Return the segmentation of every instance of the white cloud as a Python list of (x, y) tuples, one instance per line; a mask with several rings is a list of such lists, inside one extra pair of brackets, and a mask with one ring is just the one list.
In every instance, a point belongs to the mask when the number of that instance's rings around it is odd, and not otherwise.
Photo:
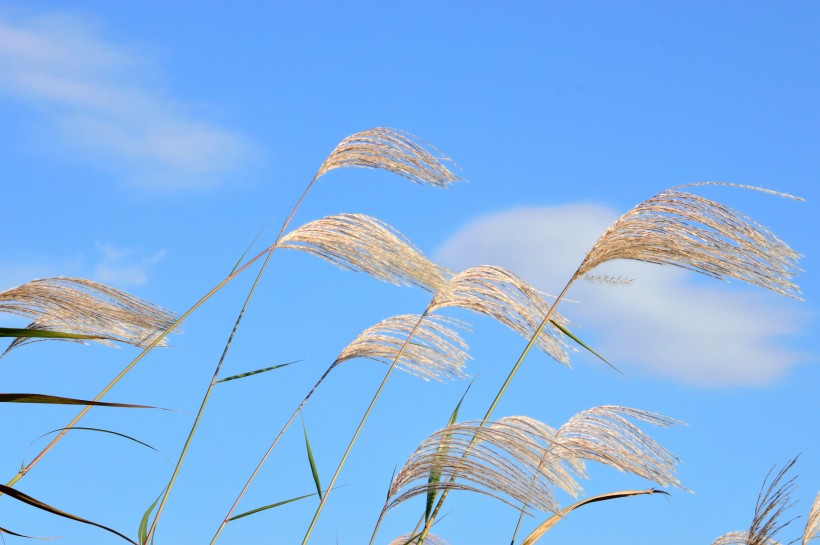
[(96, 264), (94, 268), (94, 275), (97, 280), (109, 284), (113, 284), (123, 288), (143, 285), (147, 283), (150, 271), (165, 255), (165, 251), (161, 250), (150, 255), (145, 255), (134, 249), (116, 247), (110, 244), (102, 243), (96, 243), (97, 248), (101, 255), (101, 259)]
[[(627, 372), (643, 372), (701, 386), (762, 385), (777, 379), (802, 358), (784, 342), (783, 337), (798, 332), (802, 319), (792, 302), (759, 289), (739, 290), (678, 268), (625, 261), (607, 263), (599, 272), (632, 278), (634, 282), (627, 287), (579, 281), (571, 289), (570, 298), (580, 301), (580, 305), (566, 304), (561, 306), (583, 338), (594, 338), (596, 347), (612, 362)], [(600, 235), (617, 217), (616, 211), (598, 206), (579, 204), (547, 208), (521, 208), (482, 217), (463, 227), (439, 248), (436, 256), (442, 264), (457, 270), (480, 264), (496, 264), (509, 268), (544, 291), (555, 293), (560, 290)]]
[(0, 14), (0, 91), (39, 109), (41, 114), (58, 133), (62, 145), (114, 165), (126, 166), (123, 171), (136, 172), (133, 181), (154, 188), (180, 189), (215, 185), (225, 174), (240, 167), (252, 154), (252, 146), (236, 133), (198, 118), (190, 109), (160, 92), (156, 80), (149, 75), (156, 68), (135, 51), (105, 37), (91, 24), (75, 17), (51, 16), (12, 21)]

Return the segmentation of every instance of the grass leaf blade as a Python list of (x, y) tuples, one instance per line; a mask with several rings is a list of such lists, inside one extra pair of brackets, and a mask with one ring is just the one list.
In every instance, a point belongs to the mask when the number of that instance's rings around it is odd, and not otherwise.
[(95, 526), (118, 536), (134, 545), (139, 545), (134, 541), (117, 531), (101, 524), (88, 520), (53, 507), (43, 502), (25, 494), (16, 489), (4, 485), (0, 485), (0, 492), (9, 497), (55, 515), (89, 525)]
[(574, 510), (588, 504), (603, 501), (639, 495), (656, 494), (658, 493), (668, 495), (665, 491), (652, 488), (643, 490), (627, 490), (602, 494), (583, 499), (571, 505), (564, 509), (559, 513), (552, 516), (540, 525), (522, 541), (521, 545), (532, 545), (544, 535), (548, 530)]
[(155, 409), (168, 410), (157, 407), (131, 404), (104, 402), (41, 394), (23, 393), (0, 393), (0, 403), (23, 403), (46, 404), (99, 406), (109, 407), (128, 408)]
[(594, 355), (609, 366), (623, 376), (623, 373), (580, 339), (567, 328), (555, 320), (550, 319), (550, 323), (582, 347)]
[(312, 474), (319, 498), (322, 499), (322, 489), (319, 477), (318, 470), (316, 466), (314, 458), (310, 444), (303, 416), (302, 421), (307, 454)]
[(236, 515), (228, 519), (229, 522), (247, 516), (266, 510), (274, 508), (293, 502), (313, 496), (318, 493), (312, 493), (304, 495), (264, 506)]
[(18, 537), (29, 539), (50, 540), (56, 538), (50, 538), (30, 536), (18, 533), (7, 529), (0, 526), (0, 534), (6, 534)]
[(71, 339), (72, 340), (92, 340), (106, 338), (101, 336), (47, 330), (28, 328), (14, 328), (0, 327), (0, 337), (27, 338)]
[[(435, 487), (431, 486), (427, 493), (425, 516), (425, 522), (429, 521), (437, 493)], [(448, 421), (448, 426), (453, 425), (457, 420), (460, 408), (467, 394), (475, 381), (475, 377), (465, 390), (462, 396), (453, 411)], [(441, 478), (441, 471), (431, 471), (430, 477), (428, 480), (428, 485), (432, 485), (439, 482)], [(447, 447), (439, 447), (443, 449)]]
[(109, 434), (124, 438), (146, 447), (156, 452), (160, 452), (156, 448), (131, 436), (122, 433), (104, 429), (89, 427), (84, 427), (76, 426), (71, 428), (59, 428), (41, 435), (35, 441), (52, 434), (60, 432), (65, 430), (70, 431), (75, 430), (90, 431)]
[(230, 376), (216, 381), (215, 384), (243, 378), (277, 369), (302, 361), (303, 360), (296, 360), (290, 362), (260, 369), (243, 373)]
[(148, 531), (148, 522), (151, 514), (154, 510), (157, 504), (162, 496), (166, 491), (164, 490), (154, 501), (145, 512), (142, 517), (139, 524), (138, 529), (138, 541), (140, 545), (145, 545), (148, 540), (147, 529)]

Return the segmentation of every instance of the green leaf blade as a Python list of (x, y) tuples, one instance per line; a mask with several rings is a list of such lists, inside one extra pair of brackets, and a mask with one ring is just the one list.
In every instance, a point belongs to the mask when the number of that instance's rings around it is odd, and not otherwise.
[(307, 454), (312, 474), (319, 498), (322, 499), (322, 489), (319, 476), (318, 471), (312, 451), (305, 425), (304, 418), (302, 418), (303, 430)]
[(85, 524), (94, 526), (118, 536), (133, 545), (139, 545), (139, 544), (117, 531), (104, 525), (91, 521), (53, 507), (18, 490), (5, 485), (0, 485), (0, 493), (1, 493), (11, 498), (36, 508), (64, 518)]
[(302, 360), (296, 360), (290, 362), (260, 369), (243, 373), (230, 376), (216, 381), (215, 384), (239, 379), (263, 373), (291, 365), (297, 363)]

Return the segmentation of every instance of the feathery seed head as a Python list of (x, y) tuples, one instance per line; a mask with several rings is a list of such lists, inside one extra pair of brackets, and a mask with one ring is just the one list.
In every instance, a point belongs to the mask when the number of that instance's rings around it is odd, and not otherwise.
[[(615, 221), (599, 239), (590, 251), (576, 273), (575, 278), (582, 276), (604, 262), (615, 259), (629, 259), (678, 266), (721, 279), (734, 278), (798, 299), (799, 289), (791, 280), (797, 271), (798, 254), (767, 230), (750, 219), (718, 203), (672, 187), (639, 204)], [(694, 185), (733, 185), (729, 184), (689, 184)], [(736, 186), (747, 189), (759, 189), (747, 186)], [(766, 190), (760, 191), (791, 197)]]
[(808, 545), (809, 541), (820, 537), (820, 494), (819, 492), (813, 503), (808, 516), (806, 526), (802, 540), (801, 545)]
[[(480, 422), (454, 423), (435, 433), (422, 442), (395, 477), (389, 495), (391, 508), (416, 495), (425, 494), (430, 490), (463, 490), (488, 495), (515, 507), (526, 504), (542, 511), (557, 512), (560, 508), (553, 496), (548, 475), (540, 471), (539, 460), (547, 453), (543, 442), (521, 430), (516, 430), (511, 423), (482, 427)], [(442, 477), (436, 482), (429, 482), (429, 475), (434, 472)]]
[[(510, 271), (497, 266), (480, 266), (468, 269), (456, 275), (440, 290), (431, 303), (429, 308), (430, 312), (449, 307), (461, 307), (490, 317), (509, 327), (527, 339), (531, 338), (547, 313), (549, 308), (541, 293)], [(537, 341), (538, 347), (558, 362), (568, 365), (567, 344), (562, 333), (551, 325), (543, 330)], [(562, 325), (568, 325), (566, 319), (554, 311), (551, 318)]]
[(663, 486), (683, 486), (674, 474), (676, 465), (679, 460), (628, 420), (627, 417), (659, 426), (669, 426), (681, 422), (657, 414), (624, 407), (612, 406), (599, 406), (580, 412), (567, 421), (555, 434), (555, 442), (558, 448), (565, 449), (575, 457), (598, 462), (649, 480)]
[[(56, 331), (99, 337), (98, 342), (109, 345), (113, 342), (120, 342), (145, 348), (159, 335), (171, 326), (176, 319), (174, 314), (148, 302), (106, 285), (80, 278), (55, 277), (35, 280), (0, 293), (0, 312), (7, 312), (31, 319), (28, 329)], [(12, 342), (6, 352), (25, 343), (36, 341), (38, 338), (19, 338)], [(158, 344), (165, 345), (165, 338)]]
[(345, 138), (327, 158), (321, 166), (314, 179), (334, 169), (349, 167), (383, 169), (401, 176), (415, 183), (444, 188), (460, 179), (445, 166), (447, 162), (454, 166), (453, 161), (425, 142), (406, 132), (399, 130), (379, 127), (360, 132)]
[[(417, 541), (420, 534), (405, 534), (398, 537), (391, 541), (388, 545), (414, 545)], [(441, 537), (428, 533), (423, 542), (428, 545), (447, 545), (447, 542)]]
[(358, 214), (340, 214), (322, 218), (308, 223), (290, 232), (282, 238), (276, 247), (305, 251), (322, 258), (343, 269), (364, 272), (380, 280), (399, 285), (415, 285), (432, 292), (442, 289), (451, 275), (447, 270), (434, 264), (427, 258), (406, 238), (383, 222), (369, 216)]
[[(677, 459), (628, 421), (627, 417), (658, 425), (668, 425), (677, 421), (652, 413), (621, 407), (606, 406), (590, 409), (576, 415), (557, 430), (528, 417), (508, 417), (485, 426), (480, 422), (457, 423), (436, 432), (421, 444), (394, 478), (389, 495), (391, 508), (407, 499), (434, 489), (468, 490), (488, 495), (514, 506), (526, 505), (541, 510), (556, 513), (561, 509), (553, 497), (552, 487), (558, 487), (573, 495), (582, 492), (575, 477), (585, 477), (583, 460), (596, 461), (650, 480), (662, 485), (681, 486), (673, 472)], [(428, 477), (433, 472), (442, 476), (438, 482), (429, 482)]]
[[(714, 541), (711, 545), (780, 545), (774, 536), (796, 519), (783, 521), (783, 516), (794, 504), (790, 497), (795, 488), (795, 477), (787, 478), (787, 474), (796, 462), (798, 458), (793, 458), (769, 480), (773, 469), (765, 478), (758, 497), (752, 522), (748, 531), (734, 532), (727, 533)], [(804, 545), (806, 542), (806, 536), (809, 531), (810, 520), (804, 535)]]
[(467, 346), (454, 328), (465, 328), (463, 322), (449, 318), (437, 316), (401, 315), (389, 318), (365, 330), (341, 352), (334, 365), (353, 358), (366, 358), (390, 364), (394, 360), (412, 332), (413, 337), (406, 346), (397, 364), (399, 368), (426, 380), (433, 379), (439, 381), (448, 379), (465, 377), (464, 367), (469, 356), (466, 351)]

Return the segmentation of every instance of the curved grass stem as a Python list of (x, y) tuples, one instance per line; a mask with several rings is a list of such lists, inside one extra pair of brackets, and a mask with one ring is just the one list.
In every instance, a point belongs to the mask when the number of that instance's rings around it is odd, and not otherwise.
[(402, 346), (390, 366), (372, 399), (350, 441), (327, 487), (327, 491), (320, 501), (313, 518), (310, 523), (302, 542), (302, 545), (306, 545), (309, 540), (311, 534), (338, 477), (357, 439), (388, 380), (401, 358), (406, 348), (429, 312), (429, 306), (420, 317), (409, 334), (407, 339)]
[(266, 257), (250, 289), (223, 350), (222, 354), (216, 366), (210, 383), (207, 388), (198, 411), (171, 477), (159, 504), (151, 525), (147, 533), (146, 543), (150, 542), (168, 497), (170, 493), (199, 424), (201, 417), (208, 402), (220, 371), (245, 312), (276, 247), (295, 214), (318, 176), (317, 174), (307, 186), (283, 223), (274, 243), (265, 250)]
[(282, 428), (274, 440), (260, 460), (243, 487), (228, 511), (212, 539), (210, 545), (215, 543), (230, 520), (233, 513), (252, 482), (284, 434), (304, 407), (307, 402), (337, 364), (333, 363), (324, 373), (315, 384), (311, 390), (305, 397)]
[(154, 533), (163, 509), (173, 487), (198, 426), (217, 379), (223, 363), (246, 310), (273, 253), (271, 249), (261, 267), (252, 285), (241, 309), (215, 369), (210, 383), (207, 388), (198, 411), (167, 486), (158, 506), (151, 525), (146, 536), (145, 543), (149, 543), (151, 538)]
[[(272, 251), (272, 247), (268, 247), (237, 269), (216, 285), (185, 312), (166, 330), (162, 333), (137, 356), (94, 397), (92, 401), (98, 401), (105, 395), (140, 361), (172, 331), (203, 304), (232, 280), (265, 255)], [(21, 468), (18, 472), (6, 485), (10, 487), (17, 483), (27, 473), (53, 448), (66, 433), (80, 421), (92, 406), (86, 406), (37, 454), (28, 464)]]
[[(509, 373), (505, 381), (500, 388), (493, 401), (490, 405), (483, 418), (481, 424), (483, 426), (487, 424), (503, 395), (526, 357), (534, 345), (548, 323), (555, 309), (572, 284), (578, 277), (577, 271), (568, 282), (549, 308), (541, 323), (537, 328)], [(449, 489), (444, 489), (435, 507), (422, 530), (417, 542), (419, 544), (423, 543), (443, 504), (448, 494)], [(470, 452), (470, 448), (468, 448), (463, 456), (468, 456)], [(455, 481), (456, 474), (449, 479), (451, 483)], [(470, 444), (472, 446), (476, 439), (474, 437)]]

